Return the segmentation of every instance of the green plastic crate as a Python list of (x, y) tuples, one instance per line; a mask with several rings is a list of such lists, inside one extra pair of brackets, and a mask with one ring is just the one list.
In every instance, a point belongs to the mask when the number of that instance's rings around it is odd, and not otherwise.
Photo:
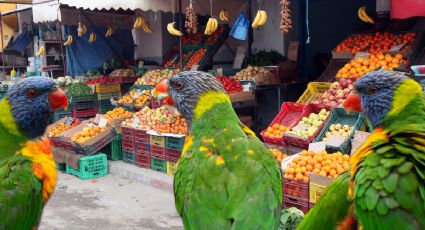
[(143, 90), (141, 91), (145, 90), (149, 90), (148, 89), (152, 90), (155, 86), (143, 85), (139, 85), (135, 84), (131, 86), (130, 90)]
[(56, 161), (56, 168), (58, 171), (62, 171), (65, 172), (66, 170), (66, 164), (64, 163), (57, 163)]
[(175, 150), (179, 150), (179, 151), (183, 149), (183, 146), (185, 141), (185, 137), (178, 138), (172, 137), (166, 137), (166, 147)]
[(70, 99), (72, 103), (83, 102), (85, 102), (96, 101), (96, 97), (93, 93), (93, 95), (83, 96), (72, 96), (68, 99)]
[(136, 162), (136, 155), (133, 153), (128, 152), (124, 151), (122, 151), (122, 160), (126, 162), (131, 164), (135, 164)]
[[(329, 118), (324, 126), (318, 135), (312, 142), (318, 142), (322, 141), (329, 129), (332, 124), (336, 124), (338, 123), (342, 125), (348, 125), (354, 127), (354, 130), (360, 130), (364, 127), (365, 123), (365, 119), (361, 113), (353, 112), (347, 113), (344, 108), (335, 107), (332, 110)], [(348, 136), (341, 146), (337, 147), (331, 146), (326, 145), (326, 150), (331, 153), (339, 151), (346, 154), (349, 154), (351, 149), (351, 140), (353, 137), (354, 131)]]
[(84, 180), (102, 177), (107, 175), (108, 171), (107, 157), (106, 154), (100, 153), (102, 154), (98, 154), (84, 157), (80, 158), (79, 163), (79, 168), (78, 170), (73, 168), (68, 165), (66, 165), (66, 171), (67, 173), (75, 175)]
[(122, 146), (122, 138), (121, 134), (119, 134), (113, 139), (114, 140), (102, 149), (99, 151), (107, 155), (107, 159), (116, 161), (117, 160), (121, 160), (123, 159)]
[(158, 171), (166, 173), (167, 171), (167, 162), (164, 160), (159, 159), (151, 157), (150, 162), (151, 160), (151, 169), (157, 171)]
[(97, 95), (97, 100), (100, 101), (110, 101), (111, 97), (116, 98), (122, 97), (121, 96), (121, 92), (119, 92), (115, 93), (101, 94), (99, 92)]
[(115, 107), (111, 104), (110, 100), (100, 100), (102, 101), (98, 101), (98, 113), (100, 114), (104, 114), (108, 112), (109, 111), (113, 110)]

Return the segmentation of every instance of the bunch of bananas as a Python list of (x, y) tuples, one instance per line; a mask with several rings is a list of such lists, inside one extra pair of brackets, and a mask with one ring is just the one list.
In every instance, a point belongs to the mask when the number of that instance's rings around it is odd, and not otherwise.
[(114, 31), (112, 27), (108, 27), (107, 31), (105, 35), (105, 37), (110, 37), (113, 33)]
[(208, 20), (204, 34), (207, 35), (211, 35), (216, 31), (218, 27), (218, 23), (216, 19), (212, 17)]
[(92, 32), (93, 33), (90, 33), (89, 39), (89, 43), (93, 43), (96, 39), (96, 33)]
[(219, 16), (220, 20), (226, 22), (230, 21), (230, 12), (226, 9), (222, 9), (221, 11), (220, 9)]
[(70, 34), (69, 36), (68, 34), (67, 39), (64, 43), (63, 46), (67, 46), (72, 44), (73, 40), (73, 38)]
[(182, 32), (174, 28), (175, 22), (172, 22), (167, 25), (167, 29), (169, 33), (175, 36), (182, 36), (183, 34)]
[(45, 46), (40, 46), (37, 52), (36, 51), (36, 56), (40, 56), (45, 54)]
[(149, 22), (147, 20), (146, 22), (143, 26), (143, 28), (144, 32), (149, 33), (153, 33), (153, 31), (151, 27)]
[(77, 34), (78, 32), (78, 37), (82, 37), (87, 31), (87, 27), (84, 25), (86, 24), (78, 23)]
[(262, 10), (258, 10), (255, 18), (252, 24), (252, 28), (256, 29), (257, 28), (261, 27), (262, 26), (267, 22), (267, 14), (266, 12)]
[(370, 23), (373, 24), (375, 23), (373, 19), (368, 15), (366, 11), (366, 7), (364, 6), (359, 8), (357, 13), (359, 18), (360, 18), (360, 20), (366, 23)]
[(133, 25), (133, 29), (139, 29), (145, 26), (146, 22), (144, 18), (145, 17), (139, 16), (138, 16), (135, 21)]

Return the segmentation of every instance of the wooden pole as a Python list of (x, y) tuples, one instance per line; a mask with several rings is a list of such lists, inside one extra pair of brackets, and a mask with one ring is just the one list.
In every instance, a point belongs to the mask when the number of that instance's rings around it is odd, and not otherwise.
[[(180, 71), (183, 71), (183, 40), (183, 36), (179, 36), (179, 45), (180, 67)], [(182, 12), (182, 2), (183, 1), (179, 0), (179, 10), (178, 14), (179, 20), (179, 30), (182, 31), (183, 31), (181, 12)]]

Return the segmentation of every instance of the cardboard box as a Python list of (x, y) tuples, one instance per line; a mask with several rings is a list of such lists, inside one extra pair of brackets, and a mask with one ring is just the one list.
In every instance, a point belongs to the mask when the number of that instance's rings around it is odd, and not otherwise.
[(331, 178), (312, 173), (310, 173), (309, 192), (309, 202), (312, 203), (316, 203), (325, 191), (326, 189), (334, 180), (335, 179)]
[(231, 102), (238, 102), (243, 101), (252, 100), (254, 99), (254, 95), (253, 92), (249, 91), (245, 92), (245, 91), (241, 92), (233, 93), (229, 94), (229, 95)]

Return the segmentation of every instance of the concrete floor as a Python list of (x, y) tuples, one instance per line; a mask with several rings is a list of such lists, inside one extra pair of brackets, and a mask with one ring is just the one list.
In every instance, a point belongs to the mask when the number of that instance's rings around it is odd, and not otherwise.
[(175, 210), (173, 194), (171, 192), (154, 188), (148, 185), (132, 181), (111, 175), (91, 181), (92, 180), (84, 181), (74, 176), (63, 173), (59, 173), (59, 181), (54, 194), (44, 210), (40, 230), (51, 230), (62, 229), (73, 230), (100, 229), (104, 230), (115, 229), (123, 229), (127, 230), (134, 229), (150, 229), (154, 230), (183, 229), (181, 220)]

